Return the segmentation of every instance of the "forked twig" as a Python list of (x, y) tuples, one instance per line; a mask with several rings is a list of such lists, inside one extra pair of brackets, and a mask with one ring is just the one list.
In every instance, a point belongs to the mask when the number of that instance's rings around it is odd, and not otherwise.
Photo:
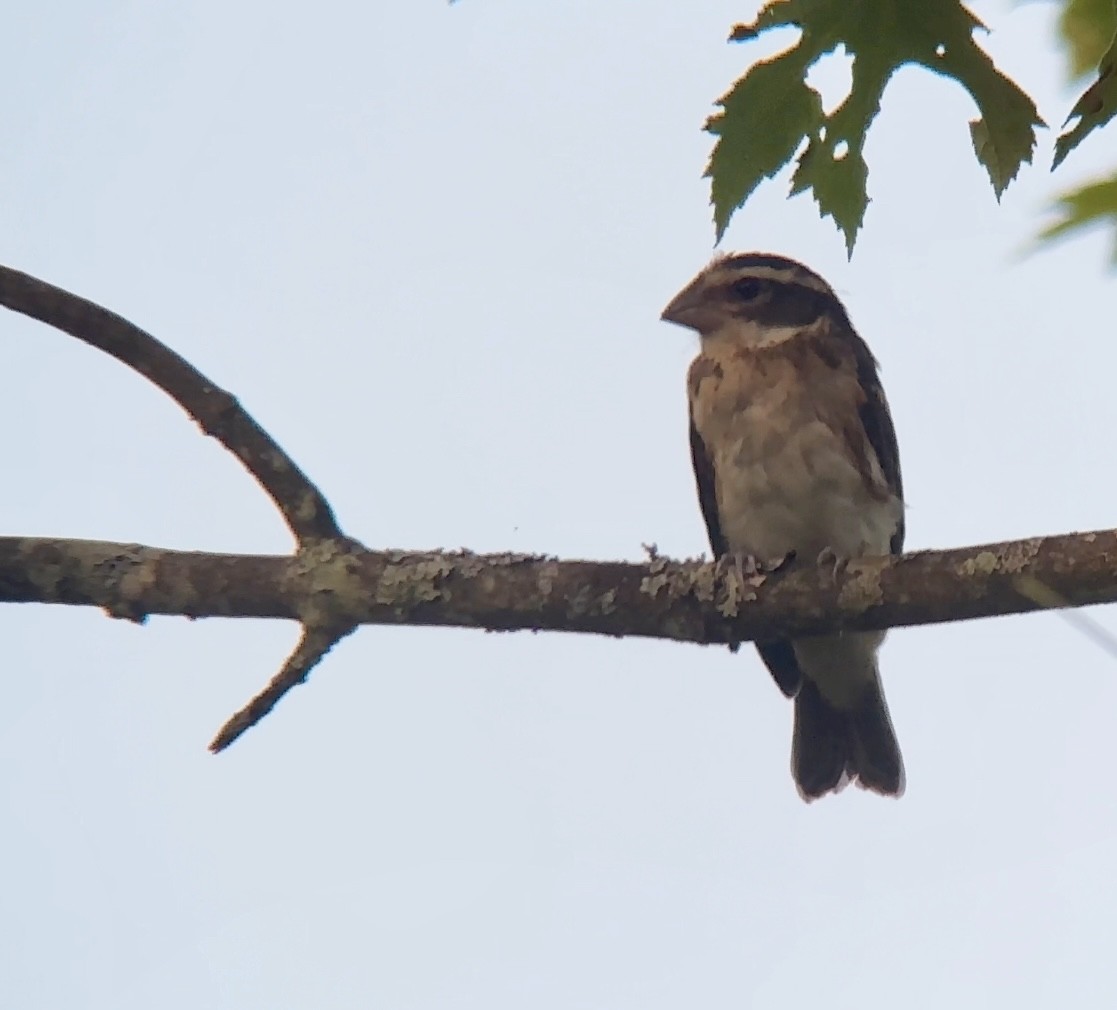
[[(343, 534), (325, 497), (287, 454), (229, 392), (225, 391), (152, 335), (104, 307), (21, 272), (0, 265), (0, 305), (54, 327), (116, 358), (168, 394), (202, 429), (236, 456), (277, 506), (302, 552), (329, 540), (344, 548), (355, 544)], [(308, 624), (304, 618), (302, 642), (266, 689), (228, 722), (210, 747), (217, 752), (265, 716), (288, 690), (305, 679), (311, 669), (336, 641), (353, 629), (351, 625), (339, 631), (336, 623)]]

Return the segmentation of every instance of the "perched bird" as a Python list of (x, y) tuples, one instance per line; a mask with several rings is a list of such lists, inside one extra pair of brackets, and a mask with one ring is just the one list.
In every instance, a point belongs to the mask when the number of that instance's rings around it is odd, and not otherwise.
[[(774, 254), (750, 253), (717, 257), (664, 309), (661, 319), (696, 330), (702, 345), (688, 372), (691, 451), (700, 504), (714, 555), (776, 559), (794, 552), (799, 559), (841, 558), (902, 552), (904, 517), (897, 439), (873, 357), (828, 283), (802, 264)], [(784, 694), (795, 699), (791, 770), (800, 795), (808, 802), (853, 781), (880, 794), (900, 796), (906, 783), (902, 760), (881, 686), (876, 654), (884, 632), (846, 632), (791, 640), (757, 641), (759, 654)]]

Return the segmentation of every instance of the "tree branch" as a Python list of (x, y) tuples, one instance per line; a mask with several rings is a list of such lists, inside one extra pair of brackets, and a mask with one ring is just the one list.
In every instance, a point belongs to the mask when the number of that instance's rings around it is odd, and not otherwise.
[(473, 627), (491, 630), (547, 630), (715, 643), (823, 633), (842, 628), (863, 630), (937, 623), (1117, 601), (1117, 529), (886, 557), (855, 559), (841, 570), (794, 563), (779, 571), (744, 577), (707, 562), (657, 559), (644, 563), (567, 561), (532, 555), (377, 551), (329, 541), (291, 557), (194, 553), (107, 542), (0, 537), (0, 601), (99, 606), (113, 616), (142, 621), (148, 614), (294, 619), (311, 628), (341, 629), (360, 624)]
[(798, 565), (755, 574), (699, 561), (672, 562), (655, 556), (645, 564), (564, 561), (540, 556), (370, 551), (343, 535), (324, 496), (231, 396), (150, 335), (101, 307), (15, 270), (0, 267), (0, 304), (52, 325), (116, 357), (164, 390), (245, 465), (276, 504), (300, 545), (294, 556), (243, 556), (180, 552), (128, 544), (37, 538), (0, 538), (0, 601), (99, 606), (112, 616), (141, 622), (149, 615), (292, 618), (304, 626), (301, 641), (271, 684), (227, 722), (210, 746), (220, 751), (267, 714), (340, 639), (362, 624), (440, 625), (505, 630), (549, 630), (722, 643), (959, 620), (1117, 600), (1117, 529), (894, 557), (856, 559), (841, 568)]
[(209, 746), (210, 752), (219, 753), (264, 718), (293, 687), (305, 682), (311, 670), (338, 641), (355, 630), (356, 625), (350, 624), (334, 629), (319, 628), (309, 629), (304, 626), (302, 637), (283, 667), (266, 688), (229, 719), (219, 731)]
[[(298, 543), (301, 556), (363, 548), (344, 535), (326, 498), (278, 444), (264, 431), (231, 394), (213, 384), (204, 375), (153, 336), (105, 308), (21, 272), (0, 266), (0, 304), (68, 333), (120, 360), (171, 396), (200, 426), (204, 432), (215, 438), (240, 460), (276, 505)], [(271, 683), (228, 722), (212, 745), (220, 750), (270, 711), (287, 690), (306, 679), (310, 670), (337, 640), (356, 626), (351, 623), (340, 624), (312, 607), (300, 614), (304, 633), (299, 647)], [(144, 579), (144, 566), (127, 547), (99, 569), (109, 585), (120, 588), (122, 593), (104, 604), (112, 615), (140, 620), (147, 614), (142, 601), (135, 598), (135, 578)]]
[(192, 417), (206, 434), (215, 438), (239, 459), (277, 506), (298, 542), (343, 536), (328, 502), (317, 488), (231, 394), (220, 388), (168, 347), (138, 327), (101, 306), (21, 272), (0, 265), (0, 304), (69, 334), (119, 360), (163, 390)]

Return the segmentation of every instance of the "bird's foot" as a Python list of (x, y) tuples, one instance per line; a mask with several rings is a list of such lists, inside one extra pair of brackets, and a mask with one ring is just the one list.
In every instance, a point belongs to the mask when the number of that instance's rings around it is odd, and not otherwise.
[[(742, 551), (725, 553), (714, 561), (716, 576), (724, 597), (718, 608), (727, 617), (737, 616), (739, 603), (755, 600), (757, 596), (757, 589), (764, 583), (768, 576), (783, 569), (794, 559), (794, 552), (790, 552), (782, 557), (772, 560), (766, 560)], [(731, 639), (727, 642), (731, 651), (736, 652), (740, 643)]]
[(764, 559), (743, 551), (723, 554), (717, 561), (718, 574), (724, 579), (730, 572), (736, 575), (738, 582), (743, 585), (746, 580), (771, 574), (782, 570), (795, 559), (795, 552), (792, 551), (781, 557), (774, 559)]
[(845, 571), (851, 559), (840, 555), (831, 547), (826, 547), (819, 554), (816, 562), (818, 566), (827, 572), (831, 581), (836, 582)]
[(718, 573), (724, 580), (731, 572), (736, 575), (739, 584), (743, 585), (747, 577), (759, 574), (762, 569), (762, 561), (758, 558), (745, 552), (730, 552), (717, 560)]

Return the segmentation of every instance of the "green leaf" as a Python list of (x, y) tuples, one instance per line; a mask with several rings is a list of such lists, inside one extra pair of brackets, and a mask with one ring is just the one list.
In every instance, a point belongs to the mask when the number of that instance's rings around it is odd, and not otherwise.
[[(736, 26), (729, 38), (747, 42), (772, 28), (793, 26), (801, 30), (798, 43), (772, 59), (756, 64), (720, 102), (724, 111), (710, 119), (706, 128), (718, 136), (708, 168), (718, 240), (731, 217), (765, 177), (772, 177), (806, 141), (792, 180), (792, 194), (810, 189), (823, 216), (831, 216), (844, 235), (850, 254), (868, 203), (867, 170), (863, 155), (867, 132), (880, 107), (882, 94), (893, 73), (902, 65), (915, 62), (957, 81), (971, 93), (983, 117), (971, 126), (979, 162), (985, 166), (998, 198), (1023, 163), (1032, 161), (1036, 126), (1043, 125), (1030, 98), (998, 70), (972, 37), (981, 24), (958, 0), (858, 0), (773, 0), (764, 7), (753, 24)], [(852, 87), (846, 99), (828, 116), (821, 111), (820, 97), (803, 82), (811, 65), (840, 46), (852, 57)]]
[(1097, 78), (1077, 101), (1066, 122), (1078, 116), (1078, 122), (1068, 131), (1059, 136), (1056, 141), (1052, 170), (1056, 168), (1074, 148), (1094, 130), (1108, 123), (1117, 113), (1117, 35), (1115, 35), (1109, 47), (1100, 60)]
[(1066, 0), (1059, 21), (1059, 31), (1067, 48), (1068, 76), (1074, 81), (1087, 74), (1096, 67), (1117, 31), (1117, 3), (1113, 0)]
[[(1063, 194), (1058, 199), (1055, 210), (1061, 217), (1041, 232), (1039, 239), (1046, 242), (1066, 236), (1071, 233), (1108, 223), (1117, 226), (1117, 172), (1109, 178), (1094, 182)], [(1117, 266), (1117, 231), (1114, 233), (1113, 263)]]
[(1031, 163), (1036, 141), (1036, 126), (1045, 126), (1032, 100), (1013, 82), (998, 71), (988, 56), (971, 40), (959, 56), (948, 48), (941, 60), (942, 72), (954, 77), (970, 92), (982, 114), (981, 118), (970, 122), (971, 141), (978, 161), (986, 170), (998, 201), (1023, 164)]
[(851, 150), (835, 153), (833, 145), (813, 138), (799, 160), (792, 181), (791, 195), (795, 195), (808, 189), (812, 191), (822, 217), (831, 216), (845, 236), (847, 255), (851, 256), (855, 242), (868, 202), (866, 183), (868, 168), (860, 150)]
[[(706, 173), (710, 177), (717, 235), (719, 241), (734, 210), (742, 205), (764, 177), (771, 177), (790, 160), (804, 137), (816, 132), (823, 119), (820, 95), (804, 83), (805, 68), (789, 59), (757, 63), (719, 102), (725, 111), (708, 119), (705, 129), (721, 138), (715, 146)], [(778, 104), (766, 99), (773, 93), (781, 96)]]

